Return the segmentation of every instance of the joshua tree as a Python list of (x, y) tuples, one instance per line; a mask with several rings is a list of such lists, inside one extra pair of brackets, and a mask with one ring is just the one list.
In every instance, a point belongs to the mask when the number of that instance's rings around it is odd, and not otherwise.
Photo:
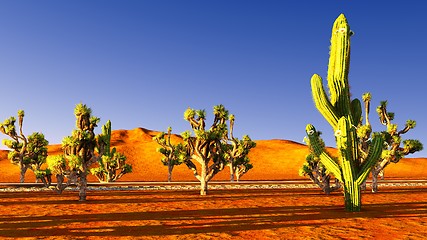
[(76, 117), (76, 129), (72, 131), (72, 135), (64, 138), (62, 142), (62, 147), (64, 151), (64, 155), (68, 162), (71, 169), (76, 172), (77, 179), (79, 190), (79, 201), (86, 201), (87, 177), (90, 166), (97, 161), (104, 153), (105, 148), (101, 147), (100, 155), (96, 156), (95, 153), (95, 149), (97, 146), (97, 140), (95, 136), (94, 130), (100, 120), (99, 118), (92, 116), (92, 110), (83, 104), (77, 104), (74, 113)]
[(224, 140), (222, 146), (223, 157), (227, 162), (230, 169), (230, 181), (234, 181), (235, 176), (237, 181), (239, 181), (241, 176), (242, 176), (254, 167), (250, 162), (250, 160), (248, 157), (249, 151), (256, 146), (256, 142), (255, 144), (247, 134), (243, 136), (242, 140), (240, 140), (233, 135), (234, 123), (235, 118), (233, 114), (230, 114), (229, 119), (229, 133), (230, 137)]
[(400, 159), (409, 154), (414, 153), (423, 149), (423, 146), (421, 142), (413, 139), (403, 140), (403, 147), (401, 147), (402, 139), (402, 135), (406, 133), (411, 129), (412, 129), (416, 126), (416, 122), (413, 120), (408, 120), (405, 125), (403, 129), (399, 131), (397, 129), (397, 125), (390, 122), (394, 119), (394, 113), (387, 111), (387, 102), (383, 100), (377, 108), (377, 112), (379, 116), (380, 122), (387, 127), (386, 131), (382, 132), (383, 137), (386, 143), (382, 152), (381, 159), (375, 166), (372, 170), (372, 192), (378, 192), (378, 176), (384, 177), (384, 171), (385, 167), (392, 163), (396, 163), (400, 161)]
[[(322, 189), (322, 191), (328, 195), (333, 191), (340, 189), (341, 185), (339, 181), (335, 178), (335, 183), (331, 186), (330, 182), (331, 176), (324, 165), (321, 163), (320, 158), (316, 156), (313, 148), (312, 148), (308, 139), (305, 139), (308, 146), (311, 152), (306, 156), (306, 161), (300, 170), (299, 175), (302, 176), (307, 176), (316, 184)], [(317, 136), (316, 136), (319, 142), (320, 146), (324, 148), (325, 146), (323, 141), (320, 137), (321, 132), (316, 132)]]
[[(111, 134), (111, 132), (105, 132), (101, 135), (95, 136), (94, 130), (100, 119), (96, 117), (92, 116), (92, 110), (82, 103), (76, 105), (74, 112), (76, 119), (76, 129), (72, 131), (72, 135), (63, 138), (62, 143), (63, 155), (53, 157), (48, 159), (48, 169), (46, 170), (47, 174), (40, 174), (40, 177), (47, 187), (51, 184), (51, 177), (48, 175), (51, 173), (55, 174), (58, 182), (56, 190), (60, 193), (68, 186), (72, 183), (77, 183), (79, 190), (79, 201), (86, 201), (87, 181), (87, 177), (90, 166), (98, 161), (104, 154), (107, 149), (106, 140), (110, 138), (105, 134)], [(65, 178), (69, 178), (67, 182), (64, 182)], [(99, 154), (95, 154), (96, 148)]]
[[(343, 183), (344, 189), (345, 205), (346, 211), (360, 211), (361, 207), (361, 190), (360, 186), (365, 180), (381, 155), (384, 141), (381, 134), (375, 133), (369, 138), (367, 134), (372, 132), (369, 123), (361, 127), (362, 113), (361, 102), (357, 99), (351, 100), (348, 79), (350, 56), (350, 40), (351, 32), (345, 16), (341, 14), (334, 23), (332, 30), (329, 64), (328, 67), (328, 85), (330, 94), (329, 99), (324, 89), (321, 77), (315, 73), (311, 79), (311, 85), (314, 102), (319, 111), (332, 127), (336, 140), (338, 152), (338, 162), (327, 154), (323, 145), (314, 126), (310, 124), (307, 125), (306, 132), (311, 146), (315, 155), (330, 173), (334, 175), (336, 179)], [(367, 147), (367, 151), (360, 151), (358, 144), (364, 140)], [(366, 130), (364, 136), (359, 135), (363, 132), (355, 128), (359, 127)]]
[(25, 180), (25, 172), (29, 169), (36, 173), (40, 170), (41, 165), (46, 161), (47, 153), (47, 148), (48, 142), (42, 133), (35, 132), (31, 134), (28, 138), (24, 135), (23, 131), (23, 127), (24, 111), (19, 109), (18, 114), (18, 118), (19, 134), (16, 130), (15, 123), (17, 118), (13, 117), (10, 117), (0, 124), (0, 131), (4, 134), (10, 137), (12, 139), (4, 139), (3, 144), (12, 150), (8, 155), (8, 159), (14, 164), (20, 167), (20, 181), (22, 184)]
[[(200, 181), (201, 185), (200, 195), (206, 195), (208, 190), (208, 183), (218, 172), (222, 170), (227, 163), (221, 156), (222, 154), (221, 140), (225, 138), (227, 134), (227, 128), (228, 112), (223, 105), (218, 105), (214, 107), (214, 121), (209, 129), (205, 129), (205, 124), (206, 114), (204, 110), (196, 110), (189, 108), (184, 112), (184, 119), (189, 122), (195, 135), (196, 136), (191, 136), (190, 130), (180, 134), (183, 138), (187, 156), (185, 163), (188, 168), (193, 171), (194, 176)], [(195, 162), (200, 165), (200, 169), (197, 169)]]
[(235, 176), (236, 181), (239, 182), (242, 176), (246, 174), (247, 172), (253, 168), (253, 166), (250, 162), (250, 161), (249, 157), (245, 156), (246, 157), (236, 158), (235, 157), (233, 164), (229, 164), (231, 176), (230, 175), (230, 179), (233, 183), (234, 179), (233, 176)]
[(173, 128), (169, 127), (167, 133), (161, 132), (152, 139), (157, 142), (161, 147), (156, 150), (163, 155), (161, 160), (164, 165), (168, 167), (168, 182), (172, 182), (172, 172), (175, 166), (182, 164), (186, 159), (186, 150), (183, 143), (173, 144), (171, 142), (171, 135), (172, 129)]
[[(56, 155), (54, 156), (48, 156), (46, 161), (47, 165), (47, 169), (38, 171), (36, 175), (38, 179), (42, 181), (46, 187), (50, 188), (60, 194), (69, 186), (77, 183), (77, 178), (76, 163), (79, 162), (75, 160), (67, 161), (64, 155)], [(52, 188), (50, 187), (52, 180), (52, 175), (56, 175), (57, 184)], [(65, 183), (65, 178), (67, 180)]]
[(113, 182), (121, 178), (124, 174), (132, 172), (132, 167), (130, 164), (126, 164), (126, 156), (121, 153), (116, 151), (116, 148), (111, 148), (110, 144), (111, 140), (111, 122), (109, 119), (106, 124), (102, 128), (102, 135), (98, 135), (98, 146), (100, 145), (104, 146), (104, 155), (100, 158), (98, 158), (98, 163), (99, 167), (93, 168), (90, 169), (90, 172), (97, 177), (100, 182)]

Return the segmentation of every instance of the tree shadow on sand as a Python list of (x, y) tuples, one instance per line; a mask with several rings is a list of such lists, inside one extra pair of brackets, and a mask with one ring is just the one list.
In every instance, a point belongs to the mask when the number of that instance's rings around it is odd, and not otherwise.
[(220, 208), (193, 210), (177, 210), (157, 211), (118, 213), (82, 214), (55, 216), (0, 216), (0, 237), (30, 237), (63, 236), (74, 237), (87, 236), (112, 237), (135, 236), (135, 237), (177, 235), (205, 233), (222, 233), (253, 230), (273, 229), (301, 226), (314, 226), (322, 224), (322, 220), (339, 220), (355, 218), (388, 218), (392, 219), (400, 217), (427, 217), (427, 202), (402, 202), (404, 203), (381, 204), (368, 204), (363, 206), (364, 211), (355, 213), (345, 212), (342, 206), (294, 206), (272, 207), (226, 208)]
[[(282, 198), (284, 194), (288, 193), (292, 195), (305, 196), (323, 198), (326, 196), (320, 191), (295, 190), (293, 191), (286, 189), (273, 189), (268, 192), (264, 191), (261, 194), (259, 190), (245, 190), (244, 194), (236, 190), (211, 190), (212, 195), (200, 196), (198, 190), (163, 191), (98, 191), (88, 192), (88, 201), (80, 203), (76, 200), (78, 195), (77, 191), (69, 191), (59, 194), (52, 191), (33, 193), (18, 192), (16, 193), (0, 193), (0, 200), (0, 206), (27, 205), (52, 205), (89, 204), (93, 205), (100, 204), (108, 204), (113, 203), (118, 204), (151, 203), (175, 203), (182, 202), (187, 203), (205, 201), (237, 201), (247, 199), (270, 198)], [(1, 201), (8, 199), (15, 199), (17, 198), (23, 198), (18, 201)], [(36, 198), (28, 197), (30, 193)], [(176, 196), (177, 191), (180, 194)]]

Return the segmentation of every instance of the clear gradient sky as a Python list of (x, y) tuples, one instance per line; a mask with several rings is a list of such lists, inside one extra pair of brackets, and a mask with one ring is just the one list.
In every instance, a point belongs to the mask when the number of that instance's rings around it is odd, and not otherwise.
[[(377, 122), (375, 108), (381, 100), (389, 100), (388, 110), (396, 113), (395, 122), (402, 128), (407, 119), (417, 120), (417, 127), (406, 134), (406, 138), (419, 139), (427, 146), (427, 112), (426, 108), (427, 66), (427, 18), (425, 1), (356, 1), (346, 0), (278, 1), (225, 0), (209, 1), (175, 0), (143, 1), (58, 1), (46, 0), (42, 1), (0, 1), (0, 121), (15, 114), (20, 108), (25, 110), (24, 132), (28, 135), (35, 131), (43, 132), (51, 144), (60, 143), (64, 136), (70, 135), (75, 123), (73, 112), (74, 106), (81, 102), (92, 108), (94, 115), (101, 118), (102, 125), (110, 118), (113, 129), (133, 129), (139, 127), (163, 131), (171, 125), (175, 134), (191, 128), (182, 116), (186, 108), (207, 109), (208, 121), (212, 121), (212, 106), (222, 104), (236, 116), (236, 137), (247, 133), (253, 139), (284, 139), (303, 142), (306, 123), (313, 123), (323, 134), (327, 145), (334, 146), (332, 130), (316, 109), (312, 100), (309, 80), (315, 72), (326, 78), (330, 33), (333, 22), (340, 13), (345, 14), (353, 31), (350, 77), (352, 96), (360, 98), (364, 92), (371, 92), (373, 109), (370, 115), (372, 122)], [(373, 131), (383, 131), (384, 127), (376, 123)], [(412, 157), (427, 157), (425, 150)]]

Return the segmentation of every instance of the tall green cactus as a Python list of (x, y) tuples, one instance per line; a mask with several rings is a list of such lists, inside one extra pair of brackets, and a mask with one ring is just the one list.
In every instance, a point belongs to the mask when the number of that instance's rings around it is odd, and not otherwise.
[(111, 143), (110, 145), (111, 139), (111, 122), (112, 121), (108, 120), (105, 125), (102, 126), (102, 135), (104, 139), (105, 149), (106, 150), (104, 154), (104, 156), (106, 156), (111, 157), (111, 156), (115, 151), (115, 147), (111, 152)]
[(342, 14), (335, 20), (332, 31), (329, 63), (328, 70), (328, 85), (330, 96), (328, 96), (324, 89), (322, 79), (319, 75), (314, 74), (311, 80), (311, 84), (313, 99), (316, 107), (332, 127), (335, 134), (336, 142), (339, 155), (337, 161), (335, 160), (326, 153), (324, 147), (319, 140), (318, 135), (314, 126), (310, 124), (307, 125), (306, 130), (309, 142), (313, 149), (315, 154), (319, 157), (321, 162), (337, 179), (343, 183), (344, 187), (345, 206), (348, 211), (360, 211), (361, 207), (361, 190), (360, 186), (367, 177), (370, 171), (380, 157), (383, 145), (383, 140), (380, 134), (373, 134), (371, 140), (369, 140), (369, 150), (367, 154), (359, 152), (358, 145), (364, 137), (357, 134), (357, 127), (361, 125), (362, 117), (362, 109), (360, 101), (357, 99), (351, 100), (348, 80), (348, 76), (350, 63), (350, 38), (352, 32), (344, 15)]

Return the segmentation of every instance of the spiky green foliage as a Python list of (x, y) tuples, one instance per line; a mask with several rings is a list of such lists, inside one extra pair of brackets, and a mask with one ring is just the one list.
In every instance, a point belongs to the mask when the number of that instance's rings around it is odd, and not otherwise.
[[(168, 182), (172, 182), (172, 172), (175, 166), (181, 165), (183, 163), (187, 160), (186, 149), (183, 143), (172, 143), (171, 140), (172, 129), (170, 126), (167, 130), (168, 133), (162, 132), (153, 137), (153, 140), (158, 143), (161, 147), (157, 148), (157, 151), (163, 155), (161, 160), (164, 166), (168, 167)], [(188, 139), (190, 133), (186, 133), (185, 139)]]
[(102, 134), (97, 136), (98, 146), (98, 152), (105, 152), (101, 158), (98, 158), (98, 167), (89, 169), (90, 171), (100, 182), (114, 182), (121, 178), (124, 175), (132, 172), (132, 166), (126, 163), (126, 156), (121, 153), (116, 151), (116, 147), (111, 149), (111, 122), (109, 119), (102, 128)]
[(194, 136), (188, 130), (182, 134), (186, 155), (186, 159), (184, 162), (188, 168), (192, 171), (194, 175), (201, 183), (200, 195), (207, 195), (208, 183), (218, 172), (222, 170), (226, 164), (226, 160), (222, 158), (222, 145), (221, 141), (226, 138), (228, 129), (227, 122), (229, 114), (222, 104), (214, 107), (214, 119), (213, 123), (209, 129), (206, 129), (206, 125), (205, 121), (206, 117), (206, 112), (203, 110), (196, 110), (189, 108), (184, 112), (184, 119), (190, 123)]
[[(348, 211), (360, 211), (361, 205), (361, 191), (360, 186), (364, 181), (372, 168), (376, 163), (381, 153), (383, 140), (380, 134), (374, 134), (371, 141), (366, 141), (366, 148), (362, 152), (359, 148), (359, 143), (368, 137), (359, 135), (369, 133), (368, 128), (358, 134), (356, 128), (361, 126), (362, 116), (362, 110), (360, 101), (356, 99), (351, 100), (350, 87), (348, 81), (348, 77), (350, 62), (350, 37), (352, 34), (346, 18), (342, 13), (335, 21), (332, 30), (329, 64), (328, 67), (328, 86), (330, 95), (328, 96), (324, 89), (322, 79), (319, 75), (315, 74), (311, 80), (312, 93), (315, 106), (332, 127), (336, 140), (339, 156), (337, 162), (324, 151), (324, 146), (320, 139), (314, 126), (310, 124), (306, 126), (306, 132), (314, 154), (331, 174), (337, 179), (343, 183), (344, 188), (345, 206)], [(363, 100), (370, 100), (370, 95), (364, 95)], [(365, 125), (369, 125), (368, 121)]]
[(397, 163), (405, 156), (422, 150), (424, 145), (418, 140), (410, 139), (402, 141), (402, 135), (403, 135), (416, 126), (416, 122), (413, 120), (406, 120), (405, 126), (402, 130), (398, 131), (398, 125), (391, 122), (394, 118), (395, 114), (393, 113), (389, 113), (387, 109), (387, 102), (383, 100), (377, 108), (377, 112), (379, 117), (380, 123), (386, 126), (386, 131), (382, 131), (382, 135), (385, 140), (385, 144), (381, 155), (380, 160), (375, 166), (372, 171), (372, 192), (378, 192), (378, 178), (380, 174), (383, 179), (384, 177), (384, 171), (387, 166), (391, 163)]
[[(256, 143), (252, 141), (248, 135), (244, 135), (241, 141), (233, 135), (235, 117), (232, 113), (229, 116), (229, 134), (222, 142), (222, 157), (226, 160), (228, 165), (230, 169), (230, 180), (233, 181), (235, 177), (238, 182), (241, 177), (254, 167), (250, 162), (248, 155), (252, 148), (256, 147)], [(224, 109), (217, 108), (214, 112), (226, 112), (228, 116), (228, 113)], [(227, 116), (223, 116), (224, 119)]]
[(24, 110), (19, 110), (17, 114), (18, 116), (18, 127), (19, 131), (17, 133), (16, 122), (16, 117), (11, 117), (7, 119), (0, 124), (0, 131), (12, 139), (3, 139), (2, 143), (12, 150), (8, 153), (8, 159), (15, 165), (20, 166), (20, 181), (22, 184), (25, 180), (25, 174), (28, 169), (36, 173), (36, 176), (40, 176), (44, 173), (47, 174), (50, 172), (42, 171), (40, 168), (45, 161), (47, 156), (47, 148), (48, 142), (42, 133), (35, 132), (27, 137), (23, 132)]
[(104, 153), (101, 151), (97, 156), (95, 153), (95, 148), (105, 150), (105, 142), (98, 142), (94, 131), (100, 119), (92, 115), (92, 110), (84, 104), (81, 103), (76, 105), (74, 112), (76, 119), (76, 127), (71, 136), (65, 138), (63, 142), (64, 157), (68, 162), (69, 170), (75, 173), (71, 175), (76, 175), (79, 189), (79, 201), (86, 201), (87, 181), (87, 176), (90, 166), (98, 161)]
[(67, 168), (66, 161), (63, 155), (56, 155), (54, 156), (50, 156), (48, 157), (46, 162), (48, 167), (53, 174), (60, 174), (66, 171)]
[[(64, 137), (62, 141), (62, 147), (64, 154), (56, 157), (49, 158), (47, 164), (51, 172), (56, 174), (57, 183), (55, 190), (60, 193), (68, 186), (73, 183), (77, 183), (79, 190), (79, 201), (86, 201), (87, 181), (87, 177), (90, 167), (100, 159), (105, 153), (107, 143), (104, 140), (105, 136), (95, 136), (94, 131), (100, 119), (91, 115), (92, 114), (92, 110), (84, 104), (81, 103), (76, 105), (74, 112), (76, 119), (76, 127), (72, 132), (71, 136)], [(45, 185), (48, 187), (52, 184), (49, 180), (44, 180)], [(98, 149), (98, 154), (96, 154), (96, 149)]]
[[(245, 135), (241, 141), (233, 136), (233, 132), (235, 117), (222, 105), (218, 105), (213, 107), (214, 120), (210, 128), (206, 130), (206, 112), (203, 110), (196, 110), (189, 108), (184, 112), (184, 119), (188, 121), (192, 128), (194, 135), (189, 131), (183, 132), (181, 136), (184, 142), (183, 146), (185, 151), (185, 158), (182, 154), (182, 150), (180, 148), (178, 155), (182, 156), (187, 167), (192, 171), (195, 176), (201, 183), (200, 195), (207, 195), (208, 183), (219, 171), (223, 170), (224, 166), (229, 165), (232, 180), (235, 175), (238, 180), (253, 167), (248, 157), (249, 151), (257, 145), (252, 141), (249, 136)], [(169, 154), (173, 151), (162, 148), (159, 150), (164, 154)], [(159, 139), (165, 139), (163, 134)], [(196, 168), (198, 164), (201, 168)], [(160, 140), (164, 142), (167, 140)]]
[[(81, 161), (78, 156), (72, 155), (68, 156), (60, 155), (53, 156), (48, 156), (46, 160), (47, 169), (42, 172), (39, 172), (38, 178), (41, 179), (45, 186), (61, 194), (66, 188), (72, 184), (76, 184), (77, 180), (77, 173), (76, 169), (81, 165)], [(51, 175), (55, 175), (56, 179), (56, 185), (51, 187), (52, 180)]]

